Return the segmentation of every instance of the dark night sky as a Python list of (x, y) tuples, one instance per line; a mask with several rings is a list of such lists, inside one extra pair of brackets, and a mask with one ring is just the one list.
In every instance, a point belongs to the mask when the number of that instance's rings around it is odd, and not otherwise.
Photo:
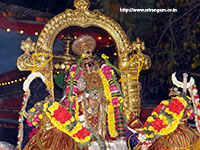
[[(42, 11), (47, 12), (54, 14), (58, 14), (64, 11), (65, 9), (69, 8), (73, 9), (73, 4), (74, 0), (0, 0), (0, 2), (2, 2), (8, 4), (13, 4), (21, 6), (28, 8), (30, 8)], [(90, 0), (90, 4), (91, 4), (90, 8), (93, 9), (94, 5), (96, 5), (95, 0)]]
[(73, 4), (73, 0), (0, 0), (2, 2), (9, 4), (13, 4), (21, 6), (28, 8), (30, 8), (43, 11), (45, 12), (49, 12), (55, 14), (56, 14), (63, 11), (68, 7), (70, 7), (70, 4)]

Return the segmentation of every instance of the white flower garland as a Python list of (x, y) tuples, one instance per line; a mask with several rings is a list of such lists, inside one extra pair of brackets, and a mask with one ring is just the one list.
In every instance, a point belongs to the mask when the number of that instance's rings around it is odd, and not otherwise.
[(39, 72), (33, 72), (33, 74), (32, 72), (24, 82), (23, 85), (23, 90), (28, 93), (24, 94), (27, 96), (24, 96), (23, 101), (24, 104), (21, 110), (21, 115), (19, 117), (19, 128), (18, 137), (19, 141), (17, 142), (18, 148), (16, 148), (20, 150), (22, 148), (23, 132), (23, 127), (24, 129), (23, 124), (24, 118), (23, 114), (24, 115), (23, 113), (25, 112), (25, 109), (27, 105), (28, 99), (30, 94), (30, 90), (29, 87), (31, 82), (37, 77), (41, 78), (44, 83), (45, 83), (45, 77)]
[(23, 87), (24, 92), (25, 91), (28, 91), (29, 90), (29, 86), (32, 81), (37, 77), (40, 77), (45, 84), (45, 77), (39, 72), (33, 72), (33, 74), (32, 72), (24, 82)]

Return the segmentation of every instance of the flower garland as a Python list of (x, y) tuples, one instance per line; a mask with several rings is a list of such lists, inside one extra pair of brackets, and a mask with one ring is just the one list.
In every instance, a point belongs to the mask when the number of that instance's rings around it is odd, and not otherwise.
[[(200, 134), (200, 102), (197, 88), (195, 84), (192, 84), (194, 85), (190, 88), (189, 92), (191, 89), (191, 93), (193, 97), (192, 96), (193, 102), (193, 103), (195, 111), (195, 124), (198, 131)], [(193, 113), (192, 115), (194, 116)]]
[(167, 135), (172, 132), (176, 129), (179, 123), (183, 116), (185, 109), (190, 105), (187, 101), (187, 100), (180, 96), (177, 96), (171, 100), (165, 100), (160, 103), (153, 111), (150, 117), (148, 117), (146, 123), (145, 121), (144, 127), (142, 133), (146, 138), (149, 142), (150, 141), (155, 138), (157, 138), (164, 135)]
[(26, 108), (28, 98), (27, 93), (26, 91), (24, 94), (23, 101), (21, 107), (21, 111), (19, 112), (19, 116), (18, 123), (19, 121), (18, 132), (18, 140), (16, 149), (19, 150), (21, 150), (22, 143), (23, 137), (23, 125), (24, 117), (23, 119), (24, 114), (25, 106)]
[[(67, 79), (67, 86), (65, 92), (67, 96), (64, 102), (64, 104), (75, 118), (78, 120), (79, 112), (78, 107), (78, 105), (79, 107), (77, 98), (78, 90), (77, 83), (79, 79), (82, 74), (82, 71), (80, 67), (78, 70), (77, 66), (78, 65), (72, 65), (72, 66), (69, 71), (69, 75)], [(79, 74), (76, 75), (76, 71), (79, 70)]]
[[(124, 121), (121, 113), (119, 109), (118, 109), (121, 105), (122, 107), (123, 99), (116, 85), (114, 84), (112, 78), (113, 80), (113, 71), (109, 65), (103, 64), (101, 68), (101, 69), (98, 70), (98, 72), (102, 80), (104, 88), (104, 92), (106, 99), (107, 99), (111, 102), (108, 105), (108, 126), (109, 132), (111, 136), (112, 137), (116, 137), (118, 136), (118, 132), (120, 133), (121, 132), (122, 136), (124, 133), (123, 134), (124, 126)], [(116, 131), (117, 125), (118, 123), (118, 127), (121, 128), (119, 132)], [(116, 116), (120, 116), (119, 118)]]
[[(30, 84), (33, 80), (34, 79), (37, 77), (40, 77), (44, 83), (45, 81), (45, 79), (43, 75), (39, 72), (32, 72), (24, 82), (23, 87), (24, 91), (25, 91), (22, 104), (21, 109), (21, 111), (19, 113), (19, 118), (18, 122), (19, 121), (18, 133), (18, 137), (17, 148), (16, 146), (17, 150), (21, 150), (22, 149), (23, 133), (24, 128), (23, 126), (24, 116), (27, 117), (26, 112), (25, 114), (25, 109), (27, 105), (29, 96), (30, 95), (30, 91), (29, 86)], [(35, 122), (34, 124), (36, 125)]]
[[(123, 99), (119, 90), (119, 83), (115, 83), (113, 80), (113, 71), (110, 66), (104, 64), (98, 72), (102, 80), (104, 87), (104, 91), (105, 97), (111, 102), (108, 106), (108, 127), (111, 137), (115, 137), (119, 135), (116, 131), (116, 128), (121, 131), (117, 131), (122, 134), (123, 134), (124, 128), (124, 120), (122, 115), (121, 109), (117, 109), (120, 107), (121, 108), (123, 101)], [(64, 102), (64, 104), (68, 109), (70, 112), (70, 103), (72, 106), (72, 111), (76, 114), (72, 116), (75, 116), (77, 120), (78, 118), (78, 105), (77, 98), (78, 90), (77, 83), (80, 78), (82, 74), (82, 70), (78, 65), (74, 65), (70, 68), (69, 73), (69, 75), (67, 79), (67, 84), (68, 84), (65, 92), (67, 96), (67, 98)], [(118, 124), (118, 129), (117, 127), (115, 124)], [(77, 69), (79, 74), (77, 74)]]
[(28, 112), (27, 114), (24, 114), (27, 119), (26, 121), (28, 126), (30, 127), (35, 126), (37, 128), (38, 128), (38, 124), (43, 117), (40, 113), (39, 111), (34, 108), (31, 108)]
[[(104, 91), (106, 99), (107, 99), (111, 102), (108, 105), (108, 126), (109, 132), (111, 136), (111, 137), (115, 137), (119, 135), (118, 134), (115, 129), (115, 119), (114, 112), (114, 108), (112, 104), (112, 98), (111, 93), (109, 87), (109, 85), (102, 71), (99, 69), (98, 73), (99, 73), (102, 79), (102, 80), (104, 87)], [(116, 103), (115, 103), (116, 105), (118, 104)]]
[(59, 129), (60, 130), (72, 137), (76, 142), (82, 146), (88, 146), (90, 143), (92, 139), (91, 133), (85, 128), (81, 125), (81, 123), (74, 118), (65, 107), (61, 105), (57, 102), (52, 102), (54, 103), (45, 103), (44, 106), (43, 110), (51, 121), (53, 125)]
[[(80, 122), (69, 113), (65, 107), (61, 105), (57, 102), (50, 101), (48, 102), (40, 105), (35, 108), (31, 108), (27, 114), (24, 110), (21, 114), (25, 116), (27, 118), (27, 122), (28, 126), (37, 126), (30, 132), (29, 137), (30, 138), (32, 137), (37, 133), (38, 129), (38, 124), (43, 117), (43, 115), (39, 113), (38, 109), (39, 107), (39, 110), (43, 110), (47, 116), (51, 121), (54, 126), (65, 133), (72, 137), (80, 146), (80, 147), (87, 146), (91, 143), (92, 136), (91, 135), (89, 131), (82, 126)], [(19, 144), (23, 141), (19, 141), (21, 142), (18, 142), (18, 150), (22, 149), (21, 148), (21, 144)], [(20, 138), (18, 139), (23, 139), (20, 135)]]

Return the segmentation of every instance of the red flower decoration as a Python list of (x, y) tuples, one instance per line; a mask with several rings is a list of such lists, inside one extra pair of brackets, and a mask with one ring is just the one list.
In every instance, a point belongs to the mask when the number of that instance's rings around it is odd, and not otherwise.
[(198, 95), (194, 95), (194, 99), (198, 99), (200, 97)]
[(179, 114), (185, 107), (179, 100), (175, 98), (176, 99), (173, 99), (167, 107), (168, 108), (170, 109), (168, 110), (177, 114)]
[(66, 108), (60, 105), (58, 109), (54, 111), (54, 115), (51, 117), (53, 117), (58, 121), (63, 124), (67, 121), (71, 119), (72, 117), (72, 116)]
[(74, 137), (78, 137), (80, 139), (85, 139), (85, 137), (90, 136), (90, 132), (85, 128), (83, 127), (82, 129), (77, 132), (77, 133), (72, 136)]
[(37, 128), (33, 128), (33, 129), (29, 134), (29, 139), (31, 139), (35, 134), (36, 136), (36, 132), (37, 133), (39, 129)]
[(200, 109), (200, 104), (197, 104), (197, 108)]
[(162, 120), (159, 118), (155, 118), (155, 121), (151, 122), (150, 123), (150, 124), (153, 128), (159, 132), (160, 130), (168, 126), (166, 125), (168, 124), (164, 124), (163, 120)]
[(158, 115), (161, 110), (164, 105), (165, 107), (165, 105), (161, 103), (151, 112), (156, 112)]

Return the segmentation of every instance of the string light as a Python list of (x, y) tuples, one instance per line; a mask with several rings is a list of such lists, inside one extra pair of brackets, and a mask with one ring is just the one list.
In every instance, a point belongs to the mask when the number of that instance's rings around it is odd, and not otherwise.
[(74, 39), (77, 39), (77, 36), (74, 36)]
[(57, 74), (60, 74), (60, 72), (57, 72)]
[(7, 28), (6, 31), (9, 32), (11, 31), (10, 28)]
[(22, 82), (20, 81), (26, 80), (26, 77), (22, 77), (24, 78), (21, 78), (17, 80), (17, 79), (5, 82), (0, 83), (0, 86), (10, 85), (18, 82), (18, 81)]
[(22, 30), (20, 30), (20, 34), (23, 34), (25, 32)]
[(109, 40), (112, 40), (112, 37), (109, 36)]
[(38, 34), (38, 32), (35, 32), (36, 37)]
[(117, 56), (117, 53), (114, 53), (114, 56)]
[(101, 38), (103, 37), (98, 37), (99, 40), (103, 39)]

